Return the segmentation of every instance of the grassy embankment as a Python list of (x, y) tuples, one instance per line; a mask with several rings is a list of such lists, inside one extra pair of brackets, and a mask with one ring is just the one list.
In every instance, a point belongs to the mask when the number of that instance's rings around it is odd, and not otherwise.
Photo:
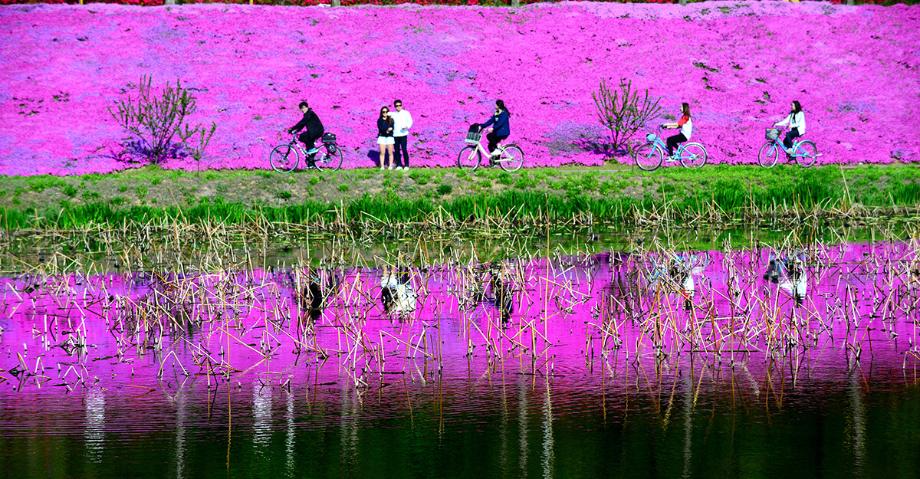
[(761, 223), (804, 216), (847, 219), (893, 215), (915, 219), (920, 213), (920, 167), (908, 165), (803, 168), (782, 165), (769, 170), (746, 166), (708, 166), (700, 170), (670, 168), (648, 173), (616, 164), (599, 168), (577, 167), (526, 169), (512, 174), (493, 169), (470, 172), (453, 169), (416, 169), (404, 172), (365, 169), (336, 172), (282, 174), (266, 171), (211, 171), (199, 173), (167, 170), (151, 167), (104, 175), (12, 177), (0, 178), (0, 227), (7, 229), (61, 228), (153, 222), (178, 218), (182, 222), (218, 221), (237, 224), (260, 221), (322, 225), (418, 223), (465, 224), (504, 222), (511, 224), (629, 224), (647, 221), (742, 222)]

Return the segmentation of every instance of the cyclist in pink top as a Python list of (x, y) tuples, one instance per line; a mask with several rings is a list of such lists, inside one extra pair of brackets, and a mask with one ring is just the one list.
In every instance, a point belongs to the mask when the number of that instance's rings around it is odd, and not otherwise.
[(667, 137), (666, 143), (669, 157), (673, 157), (673, 150), (678, 144), (686, 142), (691, 138), (693, 126), (692, 121), (689, 104), (687, 103), (682, 103), (681, 110), (682, 117), (675, 123), (670, 123), (662, 125), (663, 128), (680, 129), (679, 133), (668, 138)]

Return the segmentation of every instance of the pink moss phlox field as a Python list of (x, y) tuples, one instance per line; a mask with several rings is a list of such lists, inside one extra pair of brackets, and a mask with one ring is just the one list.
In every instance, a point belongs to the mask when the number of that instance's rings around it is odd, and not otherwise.
[(453, 166), (469, 123), (486, 120), (496, 98), (503, 98), (512, 112), (511, 140), (525, 148), (528, 166), (604, 163), (603, 132), (597, 125), (591, 94), (601, 78), (626, 78), (662, 97), (666, 113), (676, 115), (681, 101), (691, 102), (695, 126), (694, 137), (708, 146), (712, 163), (754, 163), (766, 127), (783, 117), (792, 99), (800, 99), (808, 114), (808, 138), (815, 140), (824, 154), (819, 163), (920, 161), (915, 122), (920, 118), (920, 8), (907, 6), (854, 8), (827, 4), (707, 2), (688, 6), (591, 3), (535, 4), (517, 9), (466, 7), (358, 7), (341, 9), (212, 5), (165, 7), (19, 5), (0, 7), (0, 175), (102, 173), (131, 167), (108, 156), (123, 136), (107, 108), (143, 74), (151, 74), (157, 83), (180, 79), (197, 93), (200, 108), (191, 121), (218, 123), (218, 130), (201, 165), (187, 159), (167, 162), (169, 168), (267, 168), (269, 147), (282, 140), (281, 131), (298, 121), (297, 102), (306, 98), (345, 147), (347, 169), (375, 165), (375, 117), (380, 106), (400, 97), (416, 118), (410, 147), (413, 166)]

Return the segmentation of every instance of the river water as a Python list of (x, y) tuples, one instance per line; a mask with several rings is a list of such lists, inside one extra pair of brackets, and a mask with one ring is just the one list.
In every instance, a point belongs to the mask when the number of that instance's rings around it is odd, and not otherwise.
[(74, 272), (52, 275), (26, 271), (0, 278), (0, 460), (6, 477), (758, 477), (915, 477), (920, 467), (920, 262), (917, 243), (880, 242), (727, 250), (673, 251), (664, 249), (525, 256), (481, 261), (233, 268), (192, 271)]

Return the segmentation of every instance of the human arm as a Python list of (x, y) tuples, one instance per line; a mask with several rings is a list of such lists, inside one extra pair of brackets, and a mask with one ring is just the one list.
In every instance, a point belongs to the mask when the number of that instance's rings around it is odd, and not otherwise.
[(791, 119), (791, 115), (789, 115), (779, 122), (774, 123), (774, 126), (785, 126), (789, 124)]
[(403, 131), (406, 132), (413, 126), (413, 120), (411, 115), (412, 114), (407, 111), (405, 111), (406, 122), (403, 128)]
[(306, 126), (307, 122), (307, 114), (304, 114), (300, 121), (290, 128), (288, 129), (288, 133), (294, 133), (302, 129)]

